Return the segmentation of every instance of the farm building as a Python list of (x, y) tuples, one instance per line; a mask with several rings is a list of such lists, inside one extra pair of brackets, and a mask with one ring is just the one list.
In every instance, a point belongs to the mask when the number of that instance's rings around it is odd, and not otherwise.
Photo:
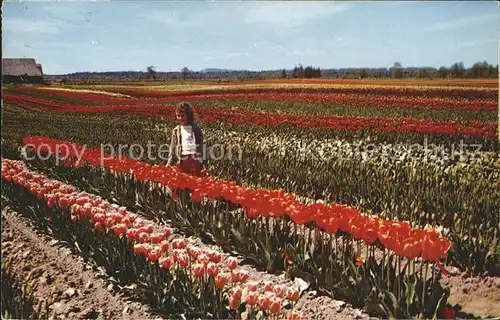
[(43, 73), (41, 64), (36, 63), (35, 59), (29, 58), (3, 58), (2, 61), (2, 79), (3, 83), (43, 83)]

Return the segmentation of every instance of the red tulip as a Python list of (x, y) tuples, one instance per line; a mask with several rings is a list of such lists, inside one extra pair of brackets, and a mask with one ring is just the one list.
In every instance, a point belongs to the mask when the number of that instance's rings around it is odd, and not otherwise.
[(231, 291), (231, 297), (236, 299), (240, 300), (242, 296), (242, 289), (239, 287), (234, 287)]
[(164, 236), (163, 233), (151, 233), (151, 241), (153, 244), (157, 244), (164, 240)]
[(236, 258), (231, 257), (229, 258), (228, 259), (227, 265), (230, 270), (234, 270), (238, 265), (238, 262)]
[(195, 259), (201, 254), (201, 250), (199, 248), (191, 246), (190, 246), (186, 248), (188, 255)]
[(269, 310), (270, 304), (271, 304), (270, 297), (265, 295), (260, 295), (258, 301), (259, 308), (261, 311), (265, 311)]
[(236, 299), (232, 297), (230, 298), (229, 299), (229, 308), (232, 310), (237, 310), (240, 304), (240, 300), (238, 299)]
[(166, 226), (163, 230), (163, 234), (165, 239), (169, 238), (173, 233), (173, 230), (171, 228), (167, 227)]
[(300, 294), (298, 290), (294, 289), (289, 289), (287, 293), (287, 299), (291, 301), (297, 301), (299, 297)]
[(228, 281), (227, 277), (224, 275), (218, 274), (215, 280), (215, 285), (216, 289), (220, 290), (224, 288)]
[(160, 258), (161, 254), (161, 251), (156, 249), (152, 249), (154, 250), (149, 251), (148, 258), (151, 261), (156, 261)]
[(258, 292), (252, 291), (250, 293), (249, 291), (247, 295), (246, 296), (246, 302), (249, 306), (253, 306), (257, 305), (259, 296)]
[(127, 225), (121, 223), (116, 225), (113, 228), (114, 232), (117, 237), (119, 237), (126, 234), (127, 230)]
[(168, 252), (169, 248), (169, 242), (167, 240), (163, 240), (161, 243), (161, 251), (165, 253), (166, 252)]
[(111, 228), (115, 223), (114, 219), (111, 217), (107, 217), (104, 221), (104, 226), (105, 224), (106, 228)]
[(219, 269), (218, 265), (212, 262), (209, 262), (207, 266), (207, 272), (210, 277), (214, 277), (218, 275)]
[(270, 282), (266, 282), (264, 286), (264, 291), (269, 292), (274, 292), (274, 285), (273, 283), (269, 281)]
[(247, 284), (247, 290), (253, 292), (258, 290), (257, 284), (256, 282), (252, 282), (252, 283)]
[(127, 238), (132, 240), (137, 239), (139, 232), (138, 234), (138, 229), (134, 228), (131, 228), (127, 230), (126, 234)]
[(363, 266), (364, 262), (362, 257), (360, 256), (358, 256), (356, 260), (356, 264), (357, 268), (359, 268)]
[(166, 270), (170, 269), (173, 263), (173, 261), (172, 257), (162, 257), (164, 258), (160, 258), (159, 261), (161, 268)]
[(138, 239), (140, 243), (148, 243), (150, 242), (150, 238), (149, 234), (144, 232), (140, 232), (138, 235)]
[(49, 208), (53, 208), (54, 206), (55, 201), (53, 197), (51, 199), (50, 197), (47, 201), (47, 205)]
[(217, 252), (213, 251), (209, 253), (210, 261), (211, 261), (215, 263), (219, 263), (221, 260), (221, 255)]
[(271, 312), (272, 313), (279, 313), (281, 310), (281, 301), (278, 299), (272, 299), (270, 304), (269, 309)]
[(202, 264), (194, 264), (192, 268), (192, 272), (194, 276), (200, 278), (204, 276), (205, 274), (205, 266)]
[(201, 263), (205, 265), (209, 263), (210, 262), (210, 258), (204, 253), (200, 253), (202, 254), (199, 254), (197, 258), (197, 262)]
[(141, 244), (135, 244), (134, 247), (134, 253), (141, 255), (145, 254), (145, 244), (139, 243)]
[(184, 249), (186, 246), (185, 240), (183, 239), (176, 239), (172, 240), (172, 247), (175, 249)]
[(286, 287), (282, 285), (279, 285), (275, 286), (273, 291), (277, 297), (282, 298), (284, 297), (287, 292), (287, 287)]
[(143, 226), (139, 227), (140, 232), (145, 232), (143, 233), (151, 234), (153, 231), (153, 226), (149, 225), (147, 226)]
[(239, 282), (239, 273), (234, 271), (232, 272), (231, 273), (231, 280), (234, 284), (235, 283)]
[(188, 266), (189, 262), (189, 258), (187, 254), (183, 253), (180, 253), (177, 259), (177, 263), (182, 267), (186, 268)]

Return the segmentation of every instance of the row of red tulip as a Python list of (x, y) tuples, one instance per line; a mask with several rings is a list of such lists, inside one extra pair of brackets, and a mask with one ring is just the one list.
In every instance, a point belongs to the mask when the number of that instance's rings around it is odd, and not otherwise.
[[(89, 219), (93, 224), (95, 229), (111, 231), (118, 237), (126, 237), (134, 242), (134, 253), (143, 256), (151, 262), (156, 263), (167, 272), (176, 272), (181, 271), (189, 273), (192, 279), (200, 279), (207, 284), (212, 278), (216, 290), (227, 292), (227, 296), (230, 309), (236, 310), (242, 301), (252, 308), (275, 314), (282, 312), (282, 304), (286, 299), (292, 302), (299, 300), (300, 293), (297, 289), (271, 283), (249, 282), (249, 273), (238, 267), (238, 260), (230, 257), (223, 263), (221, 253), (213, 250), (207, 250), (187, 244), (183, 237), (174, 238), (173, 228), (159, 226), (135, 214), (128, 212), (126, 208), (111, 204), (100, 197), (83, 192), (78, 192), (75, 187), (56, 180), (52, 180), (43, 175), (27, 170), (23, 162), (6, 159), (2, 159), (2, 179), (24, 187), (39, 198), (45, 200), (49, 208), (53, 208), (56, 204), (60, 209), (70, 209), (72, 222), (77, 223), (82, 219)], [(294, 319), (306, 319), (295, 313), (291, 313), (290, 317)]]
[(312, 90), (301, 89), (302, 91), (293, 89), (265, 90), (231, 90), (227, 91), (213, 90), (169, 92), (163, 91), (163, 95), (151, 93), (150, 90), (133, 91), (141, 99), (117, 97), (95, 93), (37, 88), (26, 88), (22, 91), (32, 92), (41, 91), (56, 98), (61, 97), (111, 105), (116, 104), (163, 104), (173, 101), (183, 100), (188, 101), (213, 101), (217, 100), (228, 101), (236, 101), (240, 100), (251, 101), (295, 101), (313, 103), (317, 102), (354, 107), (385, 108), (412, 108), (441, 110), (445, 109), (454, 110), (484, 111), (495, 112), (498, 108), (498, 102), (496, 98), (488, 99), (479, 98), (473, 99), (442, 97), (429, 97), (417, 95), (404, 96), (391, 94), (375, 95), (362, 92), (353, 92), (349, 89), (339, 89), (339, 92), (330, 93), (317, 89)]
[[(490, 138), (496, 137), (497, 124), (493, 122), (468, 121), (470, 122), (421, 120), (408, 118), (362, 117), (302, 115), (253, 112), (240, 110), (208, 108), (196, 107), (195, 111), (197, 118), (206, 121), (224, 122), (239, 125), (254, 125), (275, 126), (279, 125), (308, 128), (325, 128), (338, 131), (364, 131), (387, 132), (402, 132), (418, 134), (459, 135), (474, 136)], [(171, 118), (175, 117), (174, 106), (87, 106), (78, 106), (58, 103), (43, 99), (5, 93), (4, 98), (6, 102), (20, 105), (32, 109), (55, 112), (98, 112), (122, 114), (130, 114)]]
[[(396, 87), (400, 86), (409, 87), (420, 88), (424, 87), (432, 89), (439, 89), (443, 86), (446, 90), (448, 87), (469, 88), (498, 88), (498, 82), (494, 79), (407, 79), (345, 79), (333, 78), (311, 79), (303, 79), (297, 78), (295, 79), (283, 79), (261, 80), (257, 80), (241, 82), (224, 82), (223, 85), (226, 86), (259, 85), (268, 84), (279, 84), (310, 85), (333, 85), (354, 86), (377, 87)], [(220, 82), (213, 81), (211, 82), (203, 82), (204, 84), (221, 85)]]
[(145, 89), (121, 88), (117, 90), (119, 93), (142, 98), (151, 98), (183, 96), (187, 94), (195, 95), (212, 94), (313, 94), (347, 94), (362, 95), (385, 96), (430, 97), (458, 97), (495, 100), (498, 96), (498, 92), (493, 88), (474, 89), (472, 88), (435, 88), (410, 86), (406, 87), (376, 86), (348, 86), (328, 87), (277, 87), (252, 87), (240, 87), (191, 90), (174, 91)]
[(73, 159), (72, 166), (81, 166), (83, 162), (91, 166), (108, 168), (117, 173), (132, 174), (138, 181), (150, 181), (157, 182), (168, 187), (173, 190), (180, 189), (192, 189), (191, 200), (200, 202), (203, 196), (212, 199), (224, 199), (232, 203), (239, 204), (250, 218), (265, 217), (279, 217), (285, 214), (296, 223), (301, 224), (314, 222), (318, 227), (331, 234), (335, 234), (339, 231), (351, 234), (355, 239), (364, 241), (368, 246), (378, 240), (388, 249), (406, 258), (413, 259), (421, 255), (426, 260), (432, 262), (446, 257), (451, 244), (447, 239), (442, 237), (432, 228), (420, 229), (412, 228), (408, 222), (399, 222), (381, 219), (377, 217), (364, 215), (357, 209), (346, 205), (317, 203), (312, 205), (306, 205), (296, 199), (294, 195), (278, 190), (257, 189), (239, 186), (233, 181), (220, 180), (213, 177), (196, 177), (183, 173), (173, 166), (153, 165), (122, 156), (107, 154), (100, 149), (90, 149), (75, 143), (64, 141), (54, 140), (47, 137), (24, 137), (24, 143), (33, 147), (41, 152), (56, 154), (64, 158)]

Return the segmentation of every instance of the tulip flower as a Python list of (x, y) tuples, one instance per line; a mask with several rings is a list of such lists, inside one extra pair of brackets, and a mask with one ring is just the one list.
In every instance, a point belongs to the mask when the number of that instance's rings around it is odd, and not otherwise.
[(177, 262), (181, 267), (186, 268), (188, 266), (189, 262), (189, 258), (187, 254), (183, 253), (180, 253), (178, 257)]
[(227, 265), (230, 270), (233, 270), (237, 268), (238, 264), (238, 262), (236, 258), (230, 257), (229, 259), (228, 257)]
[(164, 236), (163, 233), (151, 233), (150, 238), (151, 236), (151, 241), (153, 244), (157, 244), (163, 241), (164, 240)]
[(197, 262), (201, 263), (205, 265), (209, 263), (210, 261), (210, 259), (207, 254), (203, 253), (202, 253), (200, 254), (199, 254), (197, 258)]
[(274, 287), (273, 291), (275, 295), (279, 298), (283, 298), (287, 292), (287, 287), (283, 285), (278, 285)]
[(275, 314), (281, 312), (281, 301), (278, 299), (271, 299), (270, 305), (269, 306), (269, 310), (272, 311), (270, 312)]
[(361, 268), (363, 266), (364, 262), (362, 257), (360, 256), (358, 256), (356, 260), (356, 266), (357, 268)]
[(230, 292), (231, 297), (232, 297), (239, 300), (240, 298), (241, 300), (242, 294), (242, 289), (239, 287), (233, 287)]
[(215, 280), (215, 285), (216, 289), (220, 290), (224, 288), (228, 281), (227, 277), (224, 275), (218, 274)]
[(169, 242), (167, 240), (163, 240), (160, 245), (161, 251), (165, 253), (168, 252), (169, 248)]
[(258, 299), (258, 304), (259, 308), (261, 311), (265, 311), (269, 310), (269, 309), (271, 302), (270, 297), (265, 295), (260, 295)]
[(235, 297), (230, 297), (229, 300), (229, 308), (232, 310), (237, 310), (240, 304), (240, 300), (238, 299), (233, 298)]
[(161, 255), (161, 251), (156, 249), (152, 249), (148, 254), (148, 260), (153, 261), (153, 262), (158, 260), (159, 259)]
[(172, 247), (175, 249), (184, 249), (186, 246), (185, 240), (183, 239), (176, 239), (172, 240)]
[(246, 285), (248, 286), (246, 287), (248, 291), (253, 292), (258, 290), (258, 284), (257, 282), (253, 282)]
[(294, 289), (289, 289), (287, 293), (287, 299), (291, 301), (297, 301), (299, 297), (300, 294), (298, 290)]
[(245, 300), (246, 302), (249, 306), (253, 306), (257, 305), (259, 296), (258, 292), (252, 291), (247, 293)]
[(172, 257), (163, 257), (159, 259), (159, 263), (162, 269), (167, 270), (169, 270), (173, 264), (173, 260)]
[(270, 282), (266, 282), (264, 286), (264, 291), (269, 292), (274, 292), (274, 285), (273, 283), (269, 281)]
[(195, 277), (200, 278), (204, 277), (205, 273), (205, 266), (202, 264), (196, 263), (198, 264), (194, 264), (192, 268), (192, 272)]
[(205, 267), (207, 268), (207, 272), (210, 277), (214, 277), (218, 275), (219, 269), (218, 265), (212, 262), (211, 262)]

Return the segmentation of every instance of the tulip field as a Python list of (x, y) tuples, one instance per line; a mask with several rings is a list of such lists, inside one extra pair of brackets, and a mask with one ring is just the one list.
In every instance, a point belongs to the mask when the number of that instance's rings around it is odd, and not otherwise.
[[(103, 267), (109, 274), (162, 317), (254, 319), (337, 319), (311, 300), (311, 291), (329, 301), (344, 301), (348, 305), (337, 317), (419, 318), (500, 317), (500, 184), (498, 82), (481, 80), (416, 81), (334, 80), (280, 80), (226, 83), (173, 83), (161, 82), (52, 86), (9, 86), (3, 89), (2, 158), (2, 198), (43, 232), (69, 243), (82, 257)], [(170, 143), (170, 132), (176, 124), (175, 105), (183, 100), (189, 102), (204, 133), (209, 155), (206, 175), (199, 177), (186, 174), (159, 157), (158, 145)], [(2, 263), (2, 274), (8, 274), (8, 264)], [(137, 146), (153, 146), (144, 153)], [(361, 310), (356, 317), (347, 308)], [(466, 283), (479, 285), (462, 289)]]

